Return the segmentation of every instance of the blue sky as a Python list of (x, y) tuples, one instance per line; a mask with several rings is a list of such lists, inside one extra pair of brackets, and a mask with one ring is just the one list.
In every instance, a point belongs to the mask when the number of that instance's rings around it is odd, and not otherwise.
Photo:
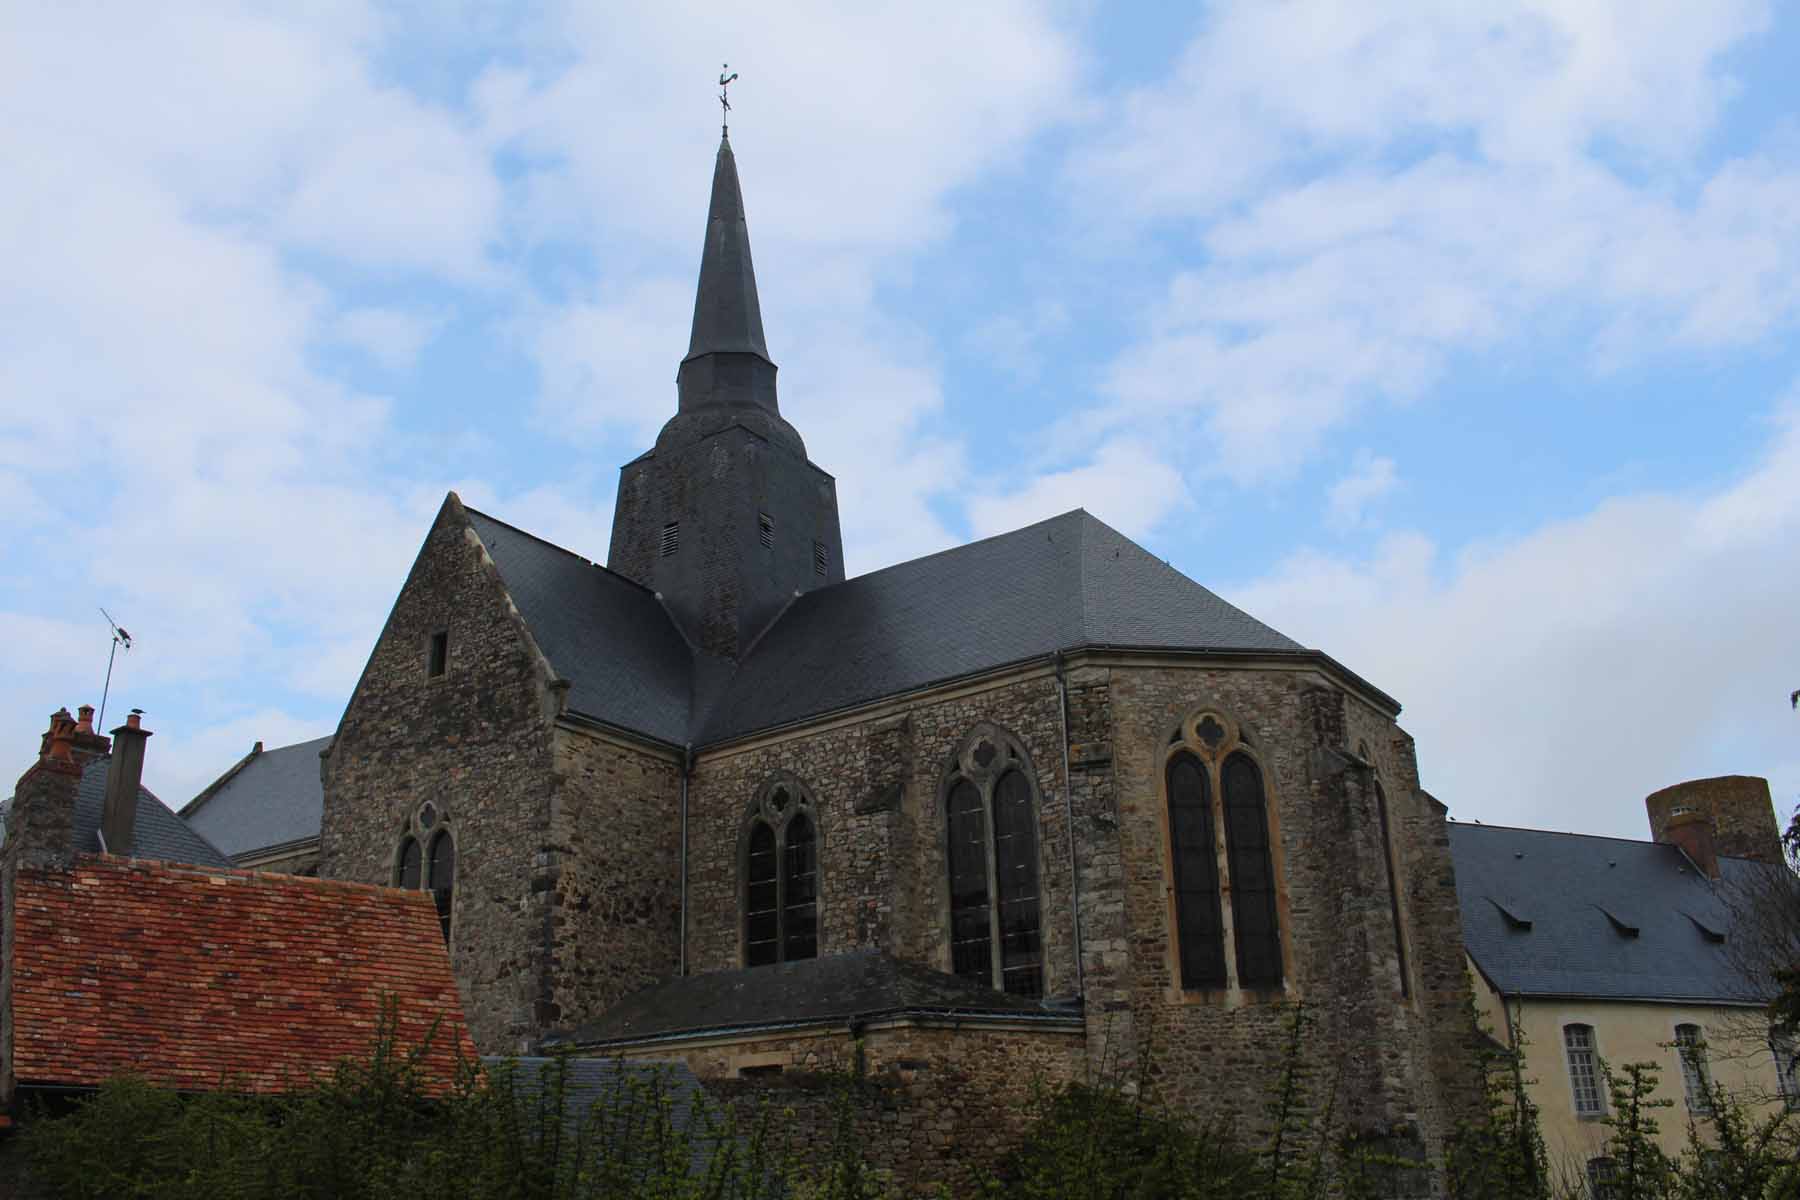
[(673, 411), (717, 132), (712, 77), (732, 62), (737, 151), (784, 410), (840, 484), (850, 569), (866, 570), (1082, 505), (1285, 632), (1331, 654), (1401, 699), (1427, 786), (1461, 818), (1640, 836), (1644, 793), (1684, 777), (1735, 772), (1768, 775), (1784, 813), (1800, 793), (1795, 597), (1800, 594), (1800, 93), (1800, 12), (1760, 3), (1032, 5), (645, 6), (340, 3), (297, 17), (277, 6), (13, 7), (0, 20), (0, 148), (13, 176), (0, 205), (0, 502), (10, 529), (0, 561), (0, 743), (23, 770), (50, 709), (97, 699), (108, 647), (103, 604), (139, 639), (115, 674), (114, 705), (148, 710), (150, 783), (178, 804), (248, 749), (330, 732), (443, 492), (602, 559), (617, 473)]

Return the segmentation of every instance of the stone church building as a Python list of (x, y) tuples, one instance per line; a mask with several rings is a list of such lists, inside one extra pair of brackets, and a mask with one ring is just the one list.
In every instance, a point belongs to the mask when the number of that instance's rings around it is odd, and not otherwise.
[(835, 484), (782, 413), (762, 323), (736, 163), (728, 140), (718, 151), (690, 343), (677, 373), (677, 407), (652, 447), (623, 467), (606, 566), (445, 498), (324, 757), (321, 875), (433, 890), (473, 1035), (484, 1054), (560, 1044), (595, 1054), (686, 1059), (703, 1076), (762, 1076), (855, 1058), (917, 1101), (920, 1163), (978, 1124), (980, 1097), (1002, 1097), (1000, 1120), (1016, 1120), (1025, 1081), (1114, 1073), (1200, 1115), (1258, 1119), (1291, 1007), (1303, 1003), (1320, 1022), (1306, 1049), (1354, 1130), (1435, 1156), (1464, 1099), (1471, 1006), (1443, 807), (1423, 790), (1396, 699), (1227, 603), (1083, 510), (847, 580)]

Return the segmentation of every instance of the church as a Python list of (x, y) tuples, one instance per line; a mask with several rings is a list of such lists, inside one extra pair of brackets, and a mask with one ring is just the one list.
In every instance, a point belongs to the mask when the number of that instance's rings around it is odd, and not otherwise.
[(431, 891), (475, 1042), (486, 1055), (558, 1046), (598, 1057), (684, 1059), (702, 1078), (755, 1080), (851, 1062), (913, 1098), (920, 1162), (1018, 1117), (1028, 1082), (1113, 1077), (1204, 1118), (1258, 1120), (1297, 1005), (1318, 1021), (1304, 1049), (1348, 1129), (1401, 1153), (1436, 1158), (1468, 1098), (1471, 1006), (1445, 809), (1422, 788), (1398, 701), (1333, 660), (1258, 622), (1084, 511), (847, 579), (835, 483), (779, 409), (776, 368), (765, 339), (737, 166), (728, 137), (717, 152), (690, 342), (678, 368), (676, 407), (653, 446), (623, 466), (605, 565), (446, 496), (322, 759), (321, 876)]

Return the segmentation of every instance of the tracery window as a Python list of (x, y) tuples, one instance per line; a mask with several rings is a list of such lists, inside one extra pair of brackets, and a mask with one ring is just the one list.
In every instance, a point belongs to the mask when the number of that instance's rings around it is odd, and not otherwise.
[(1704, 1039), (1701, 1028), (1694, 1024), (1680, 1024), (1675, 1027), (1675, 1045), (1679, 1056), (1687, 1105), (1690, 1111), (1704, 1115), (1711, 1115), (1711, 1086)]
[(418, 806), (408, 820), (396, 853), (393, 885), (408, 890), (424, 889), (431, 892), (446, 944), (450, 940), (454, 900), (456, 849), (453, 834), (435, 803), (428, 800)]
[[(1270, 830), (1268, 789), (1261, 767), (1243, 732), (1227, 717), (1207, 710), (1190, 717), (1171, 739), (1165, 764), (1165, 785), (1176, 930), (1175, 945), (1179, 978), (1184, 989), (1213, 989), (1235, 984), (1241, 988), (1280, 989), (1284, 974), (1279, 908), (1279, 885)], [(1229, 928), (1234, 952), (1229, 963), (1224, 949)]]
[(954, 758), (945, 788), (951, 971), (1015, 995), (1038, 996), (1044, 991), (1043, 975), (1035, 774), (1021, 742), (1005, 731), (984, 722), (966, 738)]
[(752, 806), (745, 833), (743, 861), (744, 899), (744, 960), (747, 967), (816, 957), (818, 950), (818, 842), (816, 816), (809, 791), (795, 779), (783, 776), (767, 784)]
[(1593, 1027), (1585, 1024), (1568, 1024), (1563, 1029), (1568, 1072), (1571, 1085), (1574, 1111), (1577, 1116), (1596, 1117), (1602, 1115), (1604, 1108), (1594, 1031)]

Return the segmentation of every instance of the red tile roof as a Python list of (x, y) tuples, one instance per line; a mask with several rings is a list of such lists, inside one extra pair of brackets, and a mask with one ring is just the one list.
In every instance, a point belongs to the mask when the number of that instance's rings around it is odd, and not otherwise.
[(345, 1056), (366, 1057), (373, 1045), (384, 997), (395, 999), (400, 1045), (418, 1046), (435, 1019), (441, 1021), (425, 1065), (430, 1086), (441, 1089), (453, 1076), (456, 1054), (475, 1060), (434, 906), (426, 893), (299, 877), (86, 855), (67, 867), (19, 870), (14, 898), (14, 1075), (21, 1084), (92, 1085), (124, 1072), (184, 1090), (281, 1091), (301, 1086)]

